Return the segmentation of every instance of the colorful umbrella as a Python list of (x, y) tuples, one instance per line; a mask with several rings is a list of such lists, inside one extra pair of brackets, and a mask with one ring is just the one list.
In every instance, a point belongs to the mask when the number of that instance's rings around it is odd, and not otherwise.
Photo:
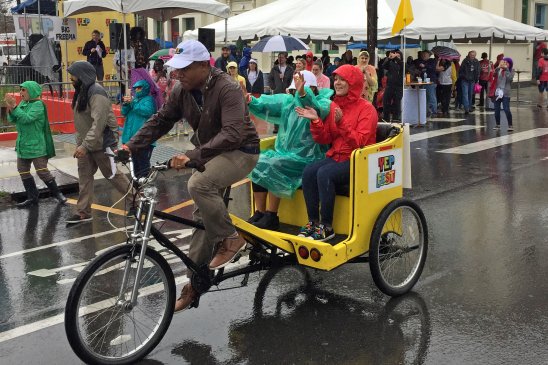
[(251, 50), (254, 52), (277, 52), (297, 50), (308, 50), (309, 48), (306, 44), (299, 39), (291, 36), (286, 36), (278, 35), (265, 38), (259, 41)]
[(450, 47), (440, 46), (436, 46), (432, 48), (432, 53), (437, 56), (441, 59), (453, 60), (457, 60), (461, 58), (460, 54), (457, 50), (449, 48)]
[(164, 61), (171, 59), (174, 54), (175, 50), (174, 48), (164, 48), (166, 49), (161, 49), (152, 54), (149, 58), (149, 60), (154, 61), (158, 59), (160, 59)]

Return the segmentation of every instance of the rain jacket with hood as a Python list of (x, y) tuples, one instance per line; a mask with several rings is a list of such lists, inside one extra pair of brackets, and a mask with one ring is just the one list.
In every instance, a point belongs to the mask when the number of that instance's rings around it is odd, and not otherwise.
[(261, 152), (259, 160), (255, 168), (250, 175), (250, 179), (255, 183), (267, 189), (277, 197), (286, 198), (291, 198), (295, 191), (302, 185), (302, 172), (308, 164), (323, 159), (329, 146), (318, 144), (314, 141), (310, 132), (310, 120), (297, 115), (294, 108), (309, 106), (313, 107), (317, 111), (321, 118), (325, 118), (329, 113), (331, 103), (330, 98), (333, 93), (332, 89), (321, 89), (316, 97), (309, 87), (305, 87), (306, 96), (301, 98), (298, 94), (294, 96), (290, 94), (263, 95), (259, 98), (252, 98), (249, 107), (252, 114), (268, 122), (279, 125), (279, 128), (274, 149)]
[(239, 68), (239, 74), (241, 75), (245, 75), (247, 71), (251, 57), (252, 53), (251, 48), (246, 47), (244, 48), (243, 49), (243, 55), (241, 61), (240, 59)]
[(30, 99), (29, 101), (21, 101), (17, 107), (8, 114), (8, 119), (11, 123), (15, 124), (18, 134), (16, 142), (16, 150), (18, 158), (27, 159), (32, 159), (45, 156), (48, 158), (55, 156), (55, 150), (48, 120), (45, 104), (39, 99), (42, 91), (41, 85), (34, 81), (25, 81), (20, 86), (28, 91)]
[[(95, 82), (96, 76), (96, 72), (93, 66), (86, 61), (76, 61), (68, 68), (68, 72), (78, 78), (82, 83), (79, 93), (75, 94), (73, 102), (74, 122), (76, 133), (76, 140), (77, 146), (81, 145), (87, 150), (91, 152), (103, 150), (107, 147), (116, 147), (118, 139), (118, 127), (111, 103), (106, 92), (103, 87)], [(79, 112), (78, 108), (81, 97), (87, 99), (80, 101), (86, 105), (85, 110)]]
[[(311, 123), (311, 131), (314, 139), (317, 143), (326, 144), (331, 144), (331, 147), (327, 153), (326, 156), (338, 162), (342, 162), (348, 160), (353, 150), (365, 146), (376, 143), (376, 131), (378, 119), (377, 113), (373, 105), (361, 97), (364, 82), (363, 75), (357, 68), (350, 65), (344, 65), (334, 70), (334, 75), (338, 75), (348, 82), (349, 86), (348, 94), (345, 96), (335, 96), (329, 114), (325, 120), (319, 119)], [(337, 125), (335, 121), (335, 110), (338, 106), (343, 112), (342, 118)]]
[[(121, 139), (124, 144), (128, 142), (133, 135), (135, 135), (145, 122), (156, 112), (156, 108), (154, 99), (150, 94), (150, 86), (146, 80), (138, 80), (133, 86), (134, 90), (139, 87), (143, 88), (139, 91), (135, 91), (135, 96), (130, 103), (123, 103), (121, 112), (126, 118)], [(154, 147), (155, 143), (152, 144)]]
[(312, 69), (314, 62), (313, 57), (314, 55), (312, 51), (307, 51), (305, 60), (306, 62), (306, 70), (308, 71), (312, 71)]

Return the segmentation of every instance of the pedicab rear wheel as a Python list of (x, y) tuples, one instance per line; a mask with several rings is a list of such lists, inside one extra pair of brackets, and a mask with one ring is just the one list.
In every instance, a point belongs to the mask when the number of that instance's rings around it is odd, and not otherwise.
[(427, 255), (428, 239), (426, 220), (422, 211), (416, 203), (410, 200), (401, 198), (393, 201), (383, 209), (374, 226), (371, 238), (369, 254), (370, 268), (373, 279), (377, 287), (384, 293), (391, 296), (398, 296), (406, 293), (413, 288), (421, 275)]

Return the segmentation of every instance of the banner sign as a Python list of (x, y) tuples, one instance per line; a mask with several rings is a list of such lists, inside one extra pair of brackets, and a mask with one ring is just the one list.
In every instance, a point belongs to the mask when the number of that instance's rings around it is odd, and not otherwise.
[(43, 16), (39, 17), (36, 15), (13, 15), (16, 35), (17, 39), (26, 39), (27, 35), (42, 33), (48, 38), (55, 40), (53, 41), (72, 40), (77, 40), (77, 19), (64, 18), (52, 16)]

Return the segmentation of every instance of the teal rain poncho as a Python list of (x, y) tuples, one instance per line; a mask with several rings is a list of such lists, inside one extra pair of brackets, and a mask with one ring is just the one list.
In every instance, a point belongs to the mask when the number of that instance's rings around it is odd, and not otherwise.
[(309, 106), (314, 108), (323, 120), (329, 113), (331, 101), (330, 97), (334, 91), (330, 89), (319, 89), (319, 95), (315, 96), (309, 87), (305, 87), (306, 96), (302, 98), (297, 95), (285, 94), (263, 95), (259, 98), (253, 98), (249, 104), (250, 113), (270, 123), (279, 125), (279, 129), (273, 150), (262, 151), (258, 163), (249, 176), (253, 182), (265, 188), (276, 196), (282, 198), (291, 198), (302, 182), (302, 172), (307, 165), (318, 160), (324, 159), (328, 146), (318, 144), (314, 141), (310, 132), (310, 120), (297, 115), (295, 108)]
[[(156, 105), (154, 99), (150, 94), (150, 87), (146, 80), (138, 80), (133, 86), (133, 88), (139, 87), (143, 88), (139, 91), (135, 92), (135, 96), (131, 102), (132, 103), (123, 103), (121, 112), (126, 117), (121, 138), (123, 144), (127, 143), (156, 111)], [(150, 145), (154, 146), (157, 144), (153, 143)]]

